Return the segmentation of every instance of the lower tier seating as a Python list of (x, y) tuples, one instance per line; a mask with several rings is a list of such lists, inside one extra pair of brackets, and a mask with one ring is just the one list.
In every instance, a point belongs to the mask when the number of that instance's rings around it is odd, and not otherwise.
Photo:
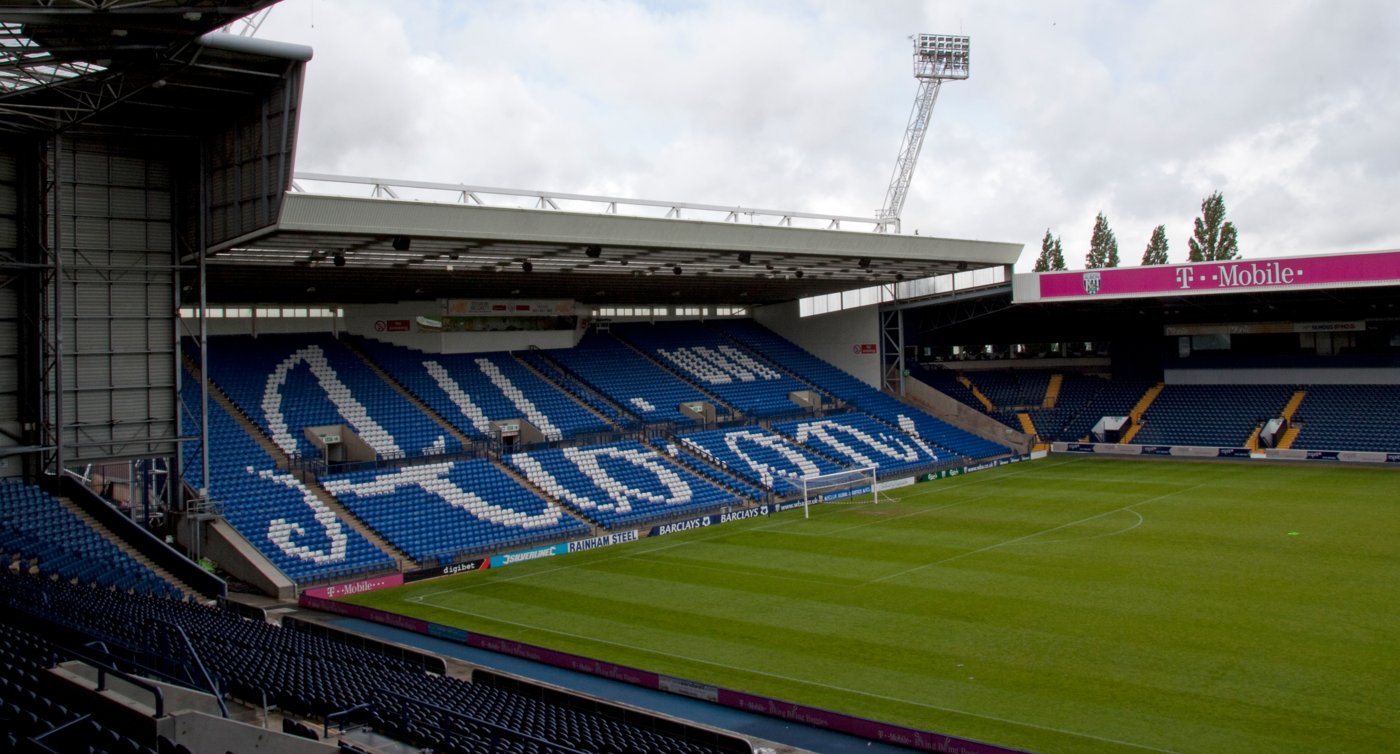
[[(278, 470), (272, 457), (212, 398), (209, 403), (210, 469), (210, 498), (222, 508), (224, 519), (289, 578), (301, 582), (341, 578), (395, 566), (394, 559), (377, 548), (335, 514), (314, 492), (289, 472)], [(194, 417), (199, 417), (197, 380), (185, 372), (182, 396), (186, 402), (185, 433), (198, 435)], [(202, 457), (197, 443), (184, 444), (184, 478), (197, 490), (202, 484)]]
[(323, 486), (354, 514), (419, 563), (425, 563), (464, 554), (486, 552), (540, 541), (563, 539), (590, 531), (587, 525), (567, 514), (556, 504), (545, 501), (485, 459), (418, 465), (398, 469), (361, 471), (322, 478)]
[(740, 504), (743, 500), (733, 492), (720, 488), (688, 470), (672, 463), (653, 450), (634, 440), (609, 445), (545, 450), (508, 455), (508, 462), (536, 486), (590, 519), (610, 528), (628, 526)]
[(66, 580), (120, 590), (178, 598), (184, 595), (180, 590), (136, 560), (63, 506), (58, 499), (37, 487), (13, 478), (2, 478), (0, 482), (0, 555), (7, 566), (17, 561), (21, 569), (37, 568), (40, 573)]
[[(318, 720), (331, 713), (358, 707), (348, 720), (442, 753), (483, 754), (494, 752), (655, 752), (679, 754), (732, 754), (749, 749), (741, 742), (675, 723), (657, 724), (646, 716), (576, 699), (555, 702), (502, 687), (431, 674), (410, 662), (293, 628), (245, 619), (221, 608), (145, 596), (132, 596), (0, 572), (0, 624), (47, 625), (53, 634), (76, 638), (80, 644), (98, 640), (111, 651), (151, 667), (171, 666), (186, 659), (169, 657), (169, 635), (158, 627), (170, 624), (179, 625), (218, 684), (235, 697)], [(8, 663), (22, 682), (29, 685), (52, 662), (55, 648), (33, 638), (32, 632), (1, 631), (0, 663)], [(24, 710), (13, 718), (7, 701), (0, 724), (0, 744), (63, 720), (72, 713), (41, 704), (32, 717)], [(80, 750), (146, 754), (142, 741)], [(0, 699), (14, 694), (10, 684), (0, 680)]]

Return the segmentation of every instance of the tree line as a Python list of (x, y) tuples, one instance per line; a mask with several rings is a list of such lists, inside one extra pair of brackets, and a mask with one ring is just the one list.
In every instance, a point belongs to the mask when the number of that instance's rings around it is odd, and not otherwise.
[[(1201, 215), (1195, 219), (1192, 238), (1188, 241), (1190, 262), (1233, 260), (1240, 258), (1236, 228), (1233, 223), (1226, 220), (1226, 209), (1222, 194), (1218, 190), (1204, 199), (1201, 206)], [(1101, 211), (1096, 218), (1085, 263), (1086, 269), (1119, 267), (1120, 262), (1117, 240), (1105, 216)], [(1067, 270), (1061, 240), (1047, 228), (1040, 254), (1033, 269), (1036, 272)], [(1165, 225), (1158, 225), (1153, 231), (1143, 252), (1141, 265), (1159, 265), (1168, 263), (1168, 244)]]

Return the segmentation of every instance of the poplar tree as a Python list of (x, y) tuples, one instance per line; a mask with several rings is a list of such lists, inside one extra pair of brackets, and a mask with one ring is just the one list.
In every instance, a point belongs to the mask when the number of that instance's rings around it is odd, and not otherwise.
[(1225, 220), (1226, 210), (1222, 194), (1218, 190), (1202, 201), (1201, 216), (1195, 219), (1193, 236), (1189, 241), (1190, 252), (1189, 257), (1191, 262), (1210, 261), (1226, 261), (1240, 258), (1237, 240), (1237, 233), (1234, 224)]
[(1168, 264), (1168, 243), (1165, 231), (1165, 225), (1158, 225), (1154, 230), (1146, 247), (1141, 262), (1142, 266)]
[(1101, 211), (1097, 216), (1091, 237), (1090, 249), (1086, 257), (1086, 269), (1092, 269), (1118, 267), (1120, 263), (1116, 238), (1109, 226), (1106, 217)]

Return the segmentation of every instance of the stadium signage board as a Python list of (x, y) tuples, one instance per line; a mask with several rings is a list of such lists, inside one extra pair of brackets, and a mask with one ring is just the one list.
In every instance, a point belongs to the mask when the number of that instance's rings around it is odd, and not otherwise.
[(1254, 291), (1298, 290), (1337, 287), (1358, 287), (1400, 285), (1400, 251), (1379, 252), (1258, 260), (1242, 260), (1025, 274), (1016, 276), (1013, 282), (1015, 302), (1022, 303), (1045, 301), (1199, 295)]

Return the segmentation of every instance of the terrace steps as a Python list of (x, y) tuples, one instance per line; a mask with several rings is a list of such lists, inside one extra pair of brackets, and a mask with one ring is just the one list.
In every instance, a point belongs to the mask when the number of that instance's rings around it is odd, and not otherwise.
[(1290, 423), (1289, 427), (1284, 431), (1276, 445), (1276, 449), (1290, 449), (1301, 431), (1301, 425)]
[(992, 402), (969, 378), (964, 375), (960, 375), (957, 380), (971, 391), (974, 396), (988, 412), (994, 412), (997, 408)]
[(1045, 396), (1042, 403), (1042, 408), (1051, 409), (1055, 408), (1059, 397), (1064, 378), (1063, 374), (1055, 373), (1050, 376)]
[(1120, 444), (1129, 444), (1142, 427), (1142, 417), (1165, 387), (1165, 382), (1159, 382), (1148, 389), (1131, 410), (1129, 415), (1132, 420), (1132, 424), (1127, 433), (1121, 438)]
[(1307, 391), (1301, 389), (1296, 391), (1282, 410), (1281, 415), (1286, 420), (1292, 421), (1294, 415), (1307, 395)]
[(66, 496), (55, 496), (58, 502), (87, 526), (101, 533), (106, 539), (135, 560), (169, 583), (175, 586), (194, 599), (198, 600), (200, 592), (155, 563), (151, 559), (119, 537), (114, 535)]

